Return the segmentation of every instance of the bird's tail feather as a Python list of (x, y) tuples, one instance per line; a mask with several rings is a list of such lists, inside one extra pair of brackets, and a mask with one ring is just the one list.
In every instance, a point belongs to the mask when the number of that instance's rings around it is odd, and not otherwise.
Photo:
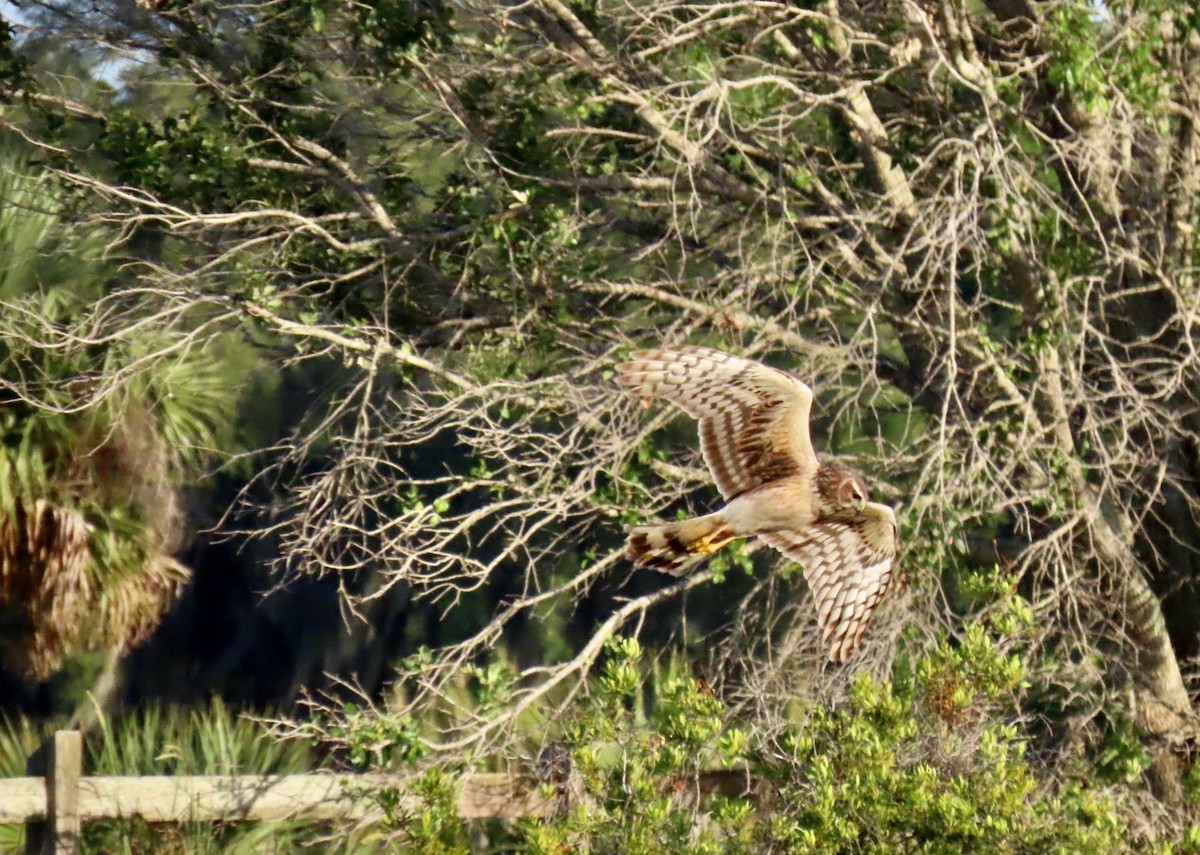
[(705, 558), (718, 550), (738, 536), (719, 513), (663, 525), (634, 527), (628, 539), (626, 557), (639, 566), (654, 568), (675, 575), (684, 575)]

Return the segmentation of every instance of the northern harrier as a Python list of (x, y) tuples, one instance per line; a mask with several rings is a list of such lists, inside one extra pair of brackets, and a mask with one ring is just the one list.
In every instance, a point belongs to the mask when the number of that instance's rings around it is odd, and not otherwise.
[(868, 501), (868, 486), (858, 473), (818, 462), (812, 447), (809, 425), (812, 391), (801, 381), (784, 372), (713, 349), (691, 345), (634, 352), (632, 361), (619, 364), (617, 382), (639, 397), (665, 397), (698, 420), (703, 457), (726, 503), (717, 513), (665, 525), (634, 527), (628, 540), (627, 555), (635, 564), (681, 575), (734, 539), (754, 535), (801, 565), (816, 603), (823, 639), (831, 645), (830, 659), (844, 662), (854, 652), (875, 609), (890, 585), (897, 544), (895, 516), (888, 506)]

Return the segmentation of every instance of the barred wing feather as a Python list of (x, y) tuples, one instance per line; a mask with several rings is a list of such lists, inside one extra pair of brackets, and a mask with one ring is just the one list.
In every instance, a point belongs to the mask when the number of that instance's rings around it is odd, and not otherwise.
[(878, 604), (890, 586), (896, 551), (896, 526), (893, 511), (883, 504), (868, 503), (861, 513), (849, 512), (822, 518), (800, 530), (760, 533), (758, 537), (788, 558), (801, 564), (816, 604), (823, 640), (831, 646), (830, 659), (845, 662), (855, 651)]
[(813, 395), (808, 386), (785, 372), (713, 349), (694, 345), (633, 352), (631, 361), (618, 365), (617, 382), (641, 397), (661, 397), (673, 402), (699, 421), (702, 455), (723, 497), (728, 500), (762, 484), (779, 479), (798, 476), (812, 477), (818, 465), (811, 443), (809, 419)]

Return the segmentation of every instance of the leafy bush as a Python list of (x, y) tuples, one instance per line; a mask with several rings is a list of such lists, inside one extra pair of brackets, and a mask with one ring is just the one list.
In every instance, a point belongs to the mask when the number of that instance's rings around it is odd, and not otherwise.
[[(635, 855), (734, 853), (1059, 853), (1140, 851), (1130, 839), (1131, 790), (1110, 778), (1064, 782), (1026, 756), (1029, 738), (1019, 725), (1017, 700), (1026, 686), (1018, 639), (1031, 622), (1031, 610), (1003, 582), (992, 576), (983, 582), (1003, 596), (965, 629), (960, 644), (943, 643), (931, 653), (899, 656), (889, 681), (859, 675), (847, 697), (800, 713), (783, 732), (767, 735), (731, 714), (704, 683), (682, 673), (667, 673), (645, 694), (642, 647), (632, 638), (611, 640), (603, 666), (563, 721), (551, 748), (571, 757), (554, 771), (539, 770), (544, 786), (573, 796), (557, 817), (524, 821), (515, 827), (486, 826), (487, 847), (471, 843), (455, 812), (453, 793), (442, 776), (426, 780), (424, 811), (391, 816), (406, 851), (440, 853), (515, 851), (552, 855), (567, 852), (617, 852)], [(1186, 834), (1181, 849), (1143, 847), (1147, 851), (1191, 851)]]
[[(587, 689), (560, 718), (532, 773), (548, 796), (560, 796), (556, 816), (512, 822), (463, 823), (457, 811), (455, 775), (433, 767), (417, 777), (409, 792), (363, 792), (386, 812), (385, 822), (373, 831), (344, 836), (322, 823), (149, 825), (135, 820), (96, 821), (85, 826), (84, 852), (214, 852), (296, 851), (318, 840), (343, 852), (394, 845), (398, 851), (445, 855), (498, 851), (553, 855), (566, 852), (675, 853), (957, 853), (1200, 852), (1200, 828), (1186, 827), (1178, 843), (1135, 841), (1130, 832), (1139, 781), (1105, 772), (1112, 760), (1103, 751), (1093, 758), (1090, 777), (1043, 768), (1027, 754), (1028, 737), (1016, 712), (1028, 678), (1021, 661), (1020, 635), (1032, 620), (1028, 606), (993, 576), (985, 585), (1002, 591), (1001, 598), (965, 627), (959, 644), (942, 643), (931, 652), (899, 655), (890, 680), (858, 675), (846, 697), (799, 711), (784, 729), (767, 733), (754, 721), (732, 713), (705, 684), (675, 665), (646, 674), (645, 652), (635, 638), (614, 638)], [(304, 742), (270, 740), (261, 724), (234, 716), (219, 703), (205, 711), (149, 710), (114, 725), (103, 723), (101, 737), (88, 743), (87, 774), (283, 774), (310, 771), (318, 757)], [(408, 766), (426, 759), (417, 727), (347, 706), (324, 735), (350, 748), (347, 757), (357, 769)], [(15, 777), (42, 736), (28, 721), (8, 721), (0, 741), (0, 773)], [(9, 827), (0, 843), (6, 851), (20, 849), (19, 829)]]

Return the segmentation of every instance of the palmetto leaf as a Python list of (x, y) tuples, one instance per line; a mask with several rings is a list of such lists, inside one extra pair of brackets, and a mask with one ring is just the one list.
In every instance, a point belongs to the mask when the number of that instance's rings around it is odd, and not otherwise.
[(237, 393), (219, 356), (191, 346), (168, 329), (131, 323), (112, 334), (96, 335), (96, 325), (104, 309), (94, 309), (86, 295), (103, 291), (106, 274), (100, 237), (68, 229), (59, 217), (64, 205), (55, 182), (0, 154), (0, 259), (0, 319), (0, 612), (2, 666), (38, 679), (47, 678), (70, 654), (93, 646), (126, 647), (149, 635), (190, 574), (171, 555), (182, 543), (183, 517), (177, 486), (217, 447), (220, 428), (229, 422)]

